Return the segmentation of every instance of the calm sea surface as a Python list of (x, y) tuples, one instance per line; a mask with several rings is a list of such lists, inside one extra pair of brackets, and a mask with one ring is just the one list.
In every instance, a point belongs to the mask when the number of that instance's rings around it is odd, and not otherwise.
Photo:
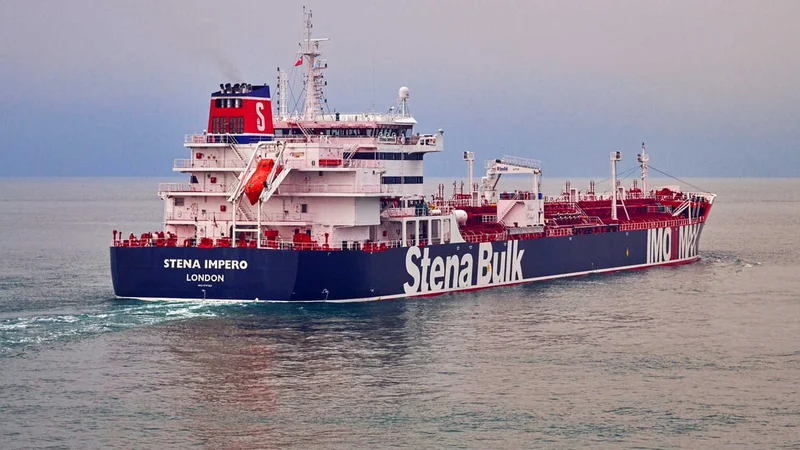
[(800, 180), (688, 180), (720, 194), (700, 243), (703, 260), (693, 265), (582, 278), (425, 299), (342, 305), (149, 303), (114, 300), (110, 281), (107, 245), (113, 228), (135, 233), (160, 228), (162, 209), (155, 192), (157, 179), (0, 179), (0, 448), (347, 448), (789, 448), (800, 448)]

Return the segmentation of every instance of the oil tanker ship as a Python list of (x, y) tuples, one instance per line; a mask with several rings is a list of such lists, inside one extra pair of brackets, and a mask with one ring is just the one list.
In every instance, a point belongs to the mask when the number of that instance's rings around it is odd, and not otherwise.
[[(173, 170), (189, 177), (186, 184), (162, 183), (157, 188), (164, 205), (164, 230), (133, 235), (114, 230), (109, 262), (116, 296), (148, 300), (256, 300), (286, 302), (332, 302), (365, 301), (441, 294), (582, 275), (688, 263), (698, 260), (699, 240), (716, 195), (704, 192), (682, 192), (677, 185), (651, 188), (647, 179), (649, 157), (643, 144), (637, 159), (641, 175), (630, 188), (622, 187), (615, 172), (622, 152), (610, 152), (611, 183), (606, 193), (596, 193), (594, 182), (583, 192), (567, 185), (558, 197), (545, 197), (541, 190), (542, 164), (532, 159), (505, 156), (487, 160), (483, 177), (473, 181), (474, 152), (462, 152), (469, 178), (446, 196), (443, 184), (430, 196), (423, 189), (423, 161), (443, 151), (443, 130), (425, 134), (415, 132), (416, 121), (409, 111), (409, 89), (400, 87), (396, 106), (386, 112), (349, 114), (328, 111), (324, 92), (327, 63), (320, 50), (325, 39), (312, 37), (311, 11), (305, 13), (305, 38), (293, 69), (303, 74), (304, 88), (295, 111), (289, 111), (289, 76), (279, 68), (275, 109), (269, 86), (243, 83), (223, 84), (211, 95), (208, 125), (204, 132), (185, 136), (184, 143), (190, 158), (174, 160)], [(497, 187), (501, 176), (526, 175), (529, 189), (504, 192)]]

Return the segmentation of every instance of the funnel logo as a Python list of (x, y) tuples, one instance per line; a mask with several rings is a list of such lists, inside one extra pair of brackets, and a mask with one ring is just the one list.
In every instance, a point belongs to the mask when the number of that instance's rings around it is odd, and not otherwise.
[(257, 115), (256, 126), (258, 131), (265, 131), (266, 125), (265, 117), (263, 113), (264, 105), (262, 102), (257, 102), (255, 106)]
[(406, 270), (412, 281), (404, 283), (403, 287), (406, 294), (434, 292), (475, 287), (481, 287), (523, 280), (522, 267), (522, 260), (525, 250), (518, 250), (518, 241), (509, 241), (504, 251), (494, 251), (492, 243), (480, 243), (478, 247), (477, 264), (472, 254), (429, 257), (430, 248), (409, 247), (406, 256)]

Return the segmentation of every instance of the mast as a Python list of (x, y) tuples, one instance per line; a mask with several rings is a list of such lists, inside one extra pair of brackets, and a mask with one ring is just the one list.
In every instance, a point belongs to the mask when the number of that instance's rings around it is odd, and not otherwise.
[(614, 222), (618, 220), (617, 213), (617, 190), (616, 167), (616, 163), (621, 160), (622, 154), (618, 151), (610, 153), (611, 169), (612, 197), (611, 214), (611, 218)]
[(645, 144), (643, 141), (642, 146), (642, 150), (637, 159), (640, 164), (641, 170), (642, 194), (646, 196), (648, 192), (647, 185), (647, 170), (649, 157), (646, 153)]
[[(474, 189), (473, 188), (473, 171), (474, 157), (474, 153), (466, 151), (463, 154), (463, 160), (467, 161), (468, 169), (468, 178), (470, 198), (468, 206), (473, 206)], [(462, 195), (463, 193), (463, 187), (462, 189)]]
[(278, 99), (277, 118), (280, 120), (286, 120), (288, 113), (287, 92), (288, 94), (288, 79), (285, 72), (278, 68), (277, 82), (278, 90)]
[(300, 62), (306, 62), (305, 96), (304, 111), (303, 118), (306, 120), (314, 120), (318, 114), (324, 102), (323, 89), (326, 83), (323, 79), (323, 71), (327, 66), (326, 61), (319, 58), (321, 54), (319, 47), (320, 42), (327, 41), (329, 38), (312, 38), (312, 12), (310, 9), (306, 12), (304, 7), (306, 33), (305, 44), (302, 48)]

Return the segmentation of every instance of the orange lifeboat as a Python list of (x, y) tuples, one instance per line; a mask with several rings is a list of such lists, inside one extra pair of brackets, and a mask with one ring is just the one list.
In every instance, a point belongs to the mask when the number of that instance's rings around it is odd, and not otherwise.
[[(245, 194), (252, 205), (256, 204), (264, 188), (264, 184), (273, 168), (275, 163), (274, 160), (268, 159), (263, 159), (258, 162), (256, 169), (253, 174), (247, 182), (244, 189)], [(276, 172), (276, 175), (280, 173), (281, 168), (279, 167)]]

